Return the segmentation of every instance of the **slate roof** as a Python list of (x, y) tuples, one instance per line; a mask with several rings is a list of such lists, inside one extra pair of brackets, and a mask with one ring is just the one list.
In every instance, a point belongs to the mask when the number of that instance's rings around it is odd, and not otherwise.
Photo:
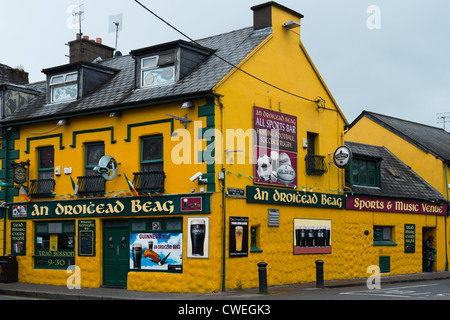
[[(346, 186), (350, 188), (356, 194), (384, 197), (403, 198), (418, 200), (424, 200), (446, 202), (445, 198), (436, 190), (399, 159), (385, 147), (376, 146), (346, 141), (345, 145), (352, 151), (353, 157), (357, 156), (376, 159), (381, 159), (380, 172), (380, 188), (354, 185), (350, 184), (349, 174), (349, 170), (346, 168), (345, 177)], [(398, 176), (394, 176), (391, 172), (395, 173)]]
[[(195, 41), (204, 47), (214, 50), (216, 55), (212, 54), (204, 60), (190, 73), (174, 84), (140, 89), (135, 89), (135, 61), (130, 54), (102, 61), (97, 64), (119, 70), (112, 78), (77, 101), (55, 104), (46, 104), (46, 96), (42, 94), (3, 121), (3, 123), (19, 123), (23, 121), (53, 118), (81, 113), (110, 110), (114, 107), (132, 106), (137, 104), (153, 102), (187, 96), (204, 95), (211, 92), (215, 85), (231, 71), (233, 67), (217, 57), (216, 54), (236, 66), (248, 55), (265, 39), (272, 33), (271, 27), (253, 31), (253, 26)], [(31, 86), (45, 92), (45, 81)]]
[(422, 150), (435, 156), (443, 162), (450, 163), (450, 133), (441, 128), (434, 127), (388, 116), (368, 111), (364, 111), (350, 124), (350, 128), (354, 125), (363, 117), (370, 119), (390, 131)]

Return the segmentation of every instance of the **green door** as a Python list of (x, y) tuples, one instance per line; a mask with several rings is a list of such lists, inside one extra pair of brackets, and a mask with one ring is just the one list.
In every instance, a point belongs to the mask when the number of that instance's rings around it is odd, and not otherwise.
[(104, 227), (103, 250), (103, 255), (104, 259), (103, 268), (103, 284), (109, 286), (127, 286), (127, 276), (129, 269), (129, 232), (128, 227)]

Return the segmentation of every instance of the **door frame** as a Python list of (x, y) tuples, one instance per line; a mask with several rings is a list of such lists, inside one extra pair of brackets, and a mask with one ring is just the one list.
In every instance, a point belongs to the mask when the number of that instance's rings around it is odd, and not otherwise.
[[(103, 286), (112, 287), (127, 287), (127, 280), (125, 276), (125, 282), (120, 284), (114, 284), (106, 281), (109, 281), (105, 277), (105, 271), (107, 267), (106, 260), (107, 262), (106, 256), (108, 248), (106, 247), (109, 245), (107, 237), (108, 233), (107, 229), (108, 230), (117, 229), (123, 229), (124, 234), (126, 234), (127, 238), (125, 251), (127, 252), (127, 261), (129, 261), (129, 233), (130, 235), (129, 226), (129, 220), (120, 219), (120, 220), (115, 219), (111, 220), (103, 220), (103, 226), (102, 231), (103, 229), (102, 241), (103, 239), (102, 248), (103, 248), (102, 253), (103, 262), (102, 263), (102, 276), (103, 274), (102, 284)], [(127, 275), (129, 271), (129, 265), (127, 265)], [(121, 250), (119, 246), (117, 250)]]

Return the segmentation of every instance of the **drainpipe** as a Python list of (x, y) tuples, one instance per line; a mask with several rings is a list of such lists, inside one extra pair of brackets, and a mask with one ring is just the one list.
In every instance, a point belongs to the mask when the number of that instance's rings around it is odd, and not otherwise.
[[(222, 247), (222, 291), (224, 292), (226, 291), (226, 287), (225, 283), (226, 279), (226, 182), (225, 184), (226, 178), (226, 172), (224, 164), (226, 160), (226, 155), (224, 150), (222, 150), (223, 154), (222, 163), (222, 170), (223, 174), (222, 187), (222, 212), (223, 220), (222, 224), (223, 228), (222, 240), (223, 244)], [(223, 110), (224, 106), (221, 101), (223, 95), (213, 92), (214, 97), (217, 98), (218, 103), (220, 107), (221, 113), (221, 128), (222, 138), (224, 135), (224, 114)], [(222, 144), (222, 149), (224, 149), (223, 146)]]
[[(448, 216), (446, 213), (445, 218), (445, 248), (446, 260), (445, 271), (448, 271), (448, 265), (449, 267), (448, 258), (447, 245), (448, 247), (447, 238), (447, 220)], [(447, 164), (444, 162), (445, 175), (446, 185), (445, 185), (447, 197), (447, 204), (449, 201), (449, 196), (448, 185), (447, 168)], [(448, 211), (448, 208), (447, 209)]]

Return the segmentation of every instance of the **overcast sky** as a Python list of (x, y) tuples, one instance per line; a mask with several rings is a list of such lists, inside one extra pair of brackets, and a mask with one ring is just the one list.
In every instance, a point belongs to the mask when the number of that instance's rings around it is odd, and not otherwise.
[[(363, 110), (367, 110), (433, 126), (444, 127), (437, 120), (437, 113), (449, 113), (446, 128), (450, 132), (450, 29), (447, 21), (450, 10), (450, 1), (446, 0), (294, 0), (280, 0), (276, 2), (303, 14), (301, 34), (301, 39), (318, 70), (348, 121), (352, 122)], [(82, 33), (93, 38), (101, 37), (106, 45), (115, 47), (115, 33), (109, 33), (110, 16), (123, 14), (122, 30), (119, 34), (118, 49), (125, 55), (132, 50), (178, 39), (187, 40), (146, 11), (133, 0), (48, 0), (40, 1), (28, 0), (15, 0), (2, 3), (0, 11), (0, 28), (2, 32), (0, 48), (0, 63), (13, 67), (22, 66), (29, 74), (30, 82), (44, 80), (42, 69), (69, 63), (67, 42), (75, 39), (78, 30), (72, 28), (71, 6), (83, 4), (84, 16), (82, 23)], [(252, 7), (266, 0), (169, 0), (161, 1), (139, 0), (145, 5), (192, 38), (198, 39), (253, 25)]]

